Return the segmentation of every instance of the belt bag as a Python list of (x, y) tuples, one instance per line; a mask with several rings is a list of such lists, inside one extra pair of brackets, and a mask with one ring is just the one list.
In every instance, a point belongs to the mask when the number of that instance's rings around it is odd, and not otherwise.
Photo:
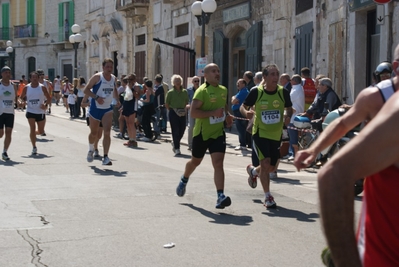
[(184, 109), (178, 108), (173, 108), (174, 112), (179, 116), (182, 117), (186, 115), (186, 109), (182, 108)]

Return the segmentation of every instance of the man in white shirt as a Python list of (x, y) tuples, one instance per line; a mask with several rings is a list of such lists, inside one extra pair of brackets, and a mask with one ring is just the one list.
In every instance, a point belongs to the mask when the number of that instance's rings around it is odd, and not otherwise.
[(292, 86), (290, 94), (291, 101), (293, 105), (293, 110), (294, 112), (290, 120), (290, 124), (288, 126), (288, 132), (290, 140), (289, 155), (288, 160), (293, 160), (298, 150), (298, 130), (292, 129), (295, 116), (299, 114), (304, 112), (305, 98), (304, 91), (302, 85), (302, 78), (298, 75), (293, 75), (291, 79), (291, 84)]

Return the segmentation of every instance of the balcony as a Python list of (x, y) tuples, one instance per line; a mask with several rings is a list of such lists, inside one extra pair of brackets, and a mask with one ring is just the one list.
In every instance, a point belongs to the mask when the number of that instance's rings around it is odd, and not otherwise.
[(14, 39), (20, 39), (20, 41), (24, 43), (28, 43), (32, 41), (36, 41), (38, 37), (38, 25), (36, 24), (26, 24), (24, 25), (14, 26)]
[(69, 42), (69, 37), (72, 33), (70, 29), (65, 29), (65, 27), (61, 26), (60, 28), (59, 26), (58, 35), (58, 42), (63, 42), (61, 43), (68, 42)]
[(12, 39), (11, 37), (12, 33), (12, 28), (0, 28), (0, 41), (6, 41)]
[(147, 15), (145, 14), (140, 14), (144, 11), (148, 12), (148, 8), (150, 0), (116, 0), (116, 10), (119, 11), (134, 11), (134, 14), (132, 15)]

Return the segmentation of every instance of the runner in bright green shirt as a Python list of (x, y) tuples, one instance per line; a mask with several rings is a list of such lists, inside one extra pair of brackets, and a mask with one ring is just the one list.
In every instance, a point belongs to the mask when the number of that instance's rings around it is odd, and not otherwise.
[(186, 187), (189, 177), (200, 164), (208, 148), (211, 156), (212, 164), (214, 168), (214, 180), (217, 192), (217, 197), (216, 208), (221, 209), (231, 205), (231, 201), (230, 197), (224, 195), (224, 173), (223, 164), (226, 147), (226, 141), (224, 129), (224, 121), (227, 127), (231, 127), (233, 120), (232, 116), (227, 113), (227, 88), (223, 86), (219, 85), (220, 77), (220, 72), (219, 68), (215, 63), (210, 63), (204, 69), (204, 76), (207, 82), (200, 86), (195, 92), (191, 108), (191, 116), (196, 119), (194, 129), (192, 144), (192, 157), (186, 164), (185, 170), (182, 176), (176, 191), (177, 195), (181, 197), (185, 194)]

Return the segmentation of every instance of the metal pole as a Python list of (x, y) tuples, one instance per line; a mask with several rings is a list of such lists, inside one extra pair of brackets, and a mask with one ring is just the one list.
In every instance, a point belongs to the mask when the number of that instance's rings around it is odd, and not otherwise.
[(77, 78), (77, 50), (79, 43), (75, 43), (73, 44), (74, 46), (75, 53), (74, 58), (74, 78)]
[[(204, 58), (205, 56), (205, 31), (206, 19), (206, 15), (204, 11), (202, 11), (201, 19), (202, 21), (202, 27), (201, 44), (201, 58)], [(201, 80), (201, 84), (205, 83), (204, 82), (204, 78), (202, 75)]]

